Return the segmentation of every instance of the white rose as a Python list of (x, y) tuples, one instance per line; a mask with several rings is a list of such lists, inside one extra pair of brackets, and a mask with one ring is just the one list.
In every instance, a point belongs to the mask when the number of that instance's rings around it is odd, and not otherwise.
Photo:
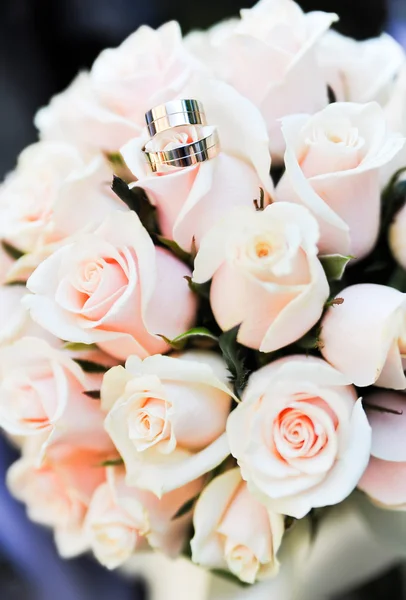
[[(203, 236), (218, 219), (237, 206), (252, 206), (254, 198), (259, 198), (261, 186), (265, 193), (265, 204), (273, 193), (273, 185), (270, 173), (271, 160), (269, 153), (266, 125), (258, 109), (232, 87), (222, 82), (195, 77), (184, 89), (185, 97), (198, 98), (203, 103), (209, 126), (176, 128), (157, 135), (150, 142), (143, 136), (133, 139), (121, 149), (125, 162), (136, 179), (134, 186), (143, 188), (152, 204), (157, 207), (157, 214), (161, 229), (165, 236), (175, 240), (185, 250), (190, 251), (193, 245), (198, 247)], [(212, 159), (187, 168), (164, 168), (153, 174), (146, 161), (142, 148), (146, 142), (149, 149), (157, 151), (181, 146), (186, 142), (195, 141), (212, 132), (213, 127), (217, 127), (220, 144), (220, 153)]]
[[(168, 350), (168, 344), (157, 334), (162, 334), (171, 339), (187, 330), (195, 319), (196, 300), (183, 276), (190, 274), (190, 270), (166, 249), (156, 248), (135, 212), (114, 212), (110, 214), (94, 232), (81, 234), (72, 238), (39, 265), (27, 282), (27, 288), (34, 293), (23, 300), (30, 309), (32, 318), (46, 329), (62, 339), (74, 342), (102, 344), (110, 354), (124, 359), (132, 352), (142, 356)], [(167, 301), (162, 303), (163, 296)]]
[(315, 50), (318, 40), (330, 25), (337, 19), (337, 15), (316, 11), (305, 14), (293, 0), (261, 0), (253, 8), (241, 10), (241, 20), (228, 22), (222, 27), (213, 31), (200, 47), (195, 37), (195, 48), (202, 59), (204, 54), (215, 74), (232, 85), (259, 108), (265, 119), (268, 127), (270, 146), (273, 157), (281, 159), (283, 155), (284, 144), (278, 120), (285, 115), (306, 112), (313, 113), (327, 105), (327, 88), (323, 73), (318, 64)]
[(61, 142), (38, 142), (25, 149), (20, 155), (16, 170), (9, 175), (0, 190), (0, 237), (24, 252), (31, 252), (46, 244), (54, 243), (77, 231), (103, 219), (104, 215), (115, 208), (127, 208), (112, 192), (109, 186), (112, 175), (106, 163), (99, 157), (87, 164), (75, 147)]
[(121, 468), (107, 468), (107, 481), (96, 490), (90, 503), (85, 526), (91, 547), (97, 559), (110, 570), (123, 564), (134, 552), (150, 546), (174, 557), (178, 555), (184, 546), (190, 529), (191, 521), (191, 511), (178, 518), (174, 518), (181, 507), (197, 495), (201, 487), (201, 481), (197, 480), (188, 484), (182, 488), (168, 493), (160, 499), (150, 492), (125, 484), (125, 471)]
[(289, 344), (303, 336), (319, 320), (329, 293), (329, 286), (321, 264), (317, 257), (317, 244), (319, 236), (317, 222), (305, 208), (288, 203), (273, 203), (262, 211), (237, 208), (211, 229), (203, 239), (195, 260), (194, 281), (202, 283), (212, 278), (210, 301), (214, 316), (224, 332), (240, 324), (238, 339), (240, 343), (264, 352), (271, 352)]
[(294, 115), (283, 119), (282, 128), (286, 143), (285, 163), (286, 171), (276, 188), (277, 200), (302, 204), (310, 210), (318, 221), (320, 228), (319, 248), (321, 253), (353, 254), (359, 260), (369, 253), (375, 244), (379, 227), (381, 194), (379, 169), (393, 158), (403, 147), (404, 141), (400, 135), (388, 132), (383, 110), (377, 103), (361, 104), (339, 102), (331, 104), (315, 115)]
[(126, 368), (116, 366), (105, 374), (102, 389), (102, 408), (108, 412), (105, 426), (126, 465), (128, 484), (152, 491), (158, 496), (178, 488), (208, 472), (221, 463), (229, 453), (224, 427), (229, 413), (232, 393), (226, 384), (227, 372), (222, 359), (214, 353), (191, 351), (176, 357), (152, 356), (143, 361), (133, 356), (126, 361)]
[(321, 39), (318, 49), (318, 55), (319, 61), (325, 73), (326, 79), (333, 91), (337, 101), (344, 101), (364, 103), (376, 100), (382, 105), (386, 103), (394, 83), (395, 77), (399, 72), (405, 60), (405, 55), (401, 45), (389, 35), (384, 33), (377, 37), (361, 41), (354, 40), (330, 29)]
[(278, 573), (279, 563), (276, 557), (284, 531), (284, 520), (283, 516), (265, 508), (249, 492), (246, 484), (241, 478), (240, 470), (238, 468), (229, 471), (213, 479), (203, 491), (196, 505), (193, 519), (195, 532), (191, 544), (193, 561), (208, 568), (229, 570), (241, 580), (250, 583), (274, 576)]
[(371, 429), (355, 390), (344, 376), (322, 360), (314, 357), (292, 356), (269, 364), (252, 375), (244, 392), (243, 400), (230, 415), (227, 425), (227, 431), (231, 452), (236, 459), (251, 492), (270, 509), (301, 519), (313, 508), (337, 504), (349, 495), (357, 485), (368, 463), (371, 445)]
[(172, 20), (155, 30), (147, 26), (142, 26), (132, 34), (117, 48), (104, 50), (98, 57), (89, 73), (81, 74), (67, 90), (52, 100), (49, 106), (42, 109), (36, 117), (36, 123), (43, 139), (73, 139), (75, 144), (93, 153), (101, 150), (112, 152), (118, 151), (120, 147), (132, 138), (140, 134), (145, 125), (144, 113), (151, 108), (174, 98), (182, 89), (194, 72), (202, 72), (203, 68), (199, 61), (189, 54), (183, 44), (180, 25)]

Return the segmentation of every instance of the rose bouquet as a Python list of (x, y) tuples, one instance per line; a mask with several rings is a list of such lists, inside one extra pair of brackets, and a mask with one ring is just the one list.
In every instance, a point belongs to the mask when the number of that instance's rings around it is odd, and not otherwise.
[(401, 176), (406, 167), (406, 61), (402, 48), (388, 35), (358, 43), (329, 30), (337, 15), (320, 12), (305, 13), (291, 0), (261, 0), (253, 9), (241, 11), (241, 17), (182, 38), (178, 24), (172, 21), (155, 30), (143, 26), (117, 48), (103, 51), (92, 66), (35, 116), (40, 140), (23, 151), (0, 191), (1, 282), (0, 293), (0, 427), (21, 449), (21, 458), (11, 467), (7, 478), (10, 491), (26, 505), (30, 518), (53, 529), (59, 553), (68, 558), (89, 550), (109, 569), (121, 566), (137, 551), (153, 548), (171, 556), (186, 555), (195, 563), (250, 583), (277, 575), (286, 541), (302, 521), (311, 532), (329, 510), (357, 490), (383, 509), (406, 509), (405, 373), (406, 334), (406, 185)]

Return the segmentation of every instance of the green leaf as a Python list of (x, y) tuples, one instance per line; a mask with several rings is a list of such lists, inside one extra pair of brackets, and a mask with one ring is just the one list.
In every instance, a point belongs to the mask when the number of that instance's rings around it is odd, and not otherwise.
[(87, 390), (89, 391), (84, 391), (83, 394), (92, 399), (100, 400), (100, 390)]
[(405, 203), (406, 199), (406, 181), (398, 181), (399, 177), (406, 171), (406, 167), (403, 167), (394, 174), (385, 188), (382, 193), (381, 212), (381, 232), (385, 233), (392, 221), (395, 215)]
[(108, 371), (110, 367), (107, 367), (101, 364), (91, 361), (82, 359), (75, 358), (73, 359), (83, 370), (84, 371), (90, 373), (104, 373)]
[(210, 281), (205, 283), (201, 284), (194, 282), (190, 276), (186, 276), (184, 277), (188, 283), (190, 290), (202, 298), (209, 300), (210, 296), (210, 289), (211, 283)]
[(156, 209), (150, 203), (145, 190), (140, 187), (134, 187), (130, 189), (126, 182), (118, 176), (113, 175), (112, 190), (127, 206), (137, 214), (141, 222), (149, 233), (156, 233), (158, 228), (157, 229)]
[(120, 457), (121, 458), (107, 460), (102, 462), (101, 465), (102, 467), (117, 466), (124, 464), (124, 462), (122, 458)]
[(254, 206), (256, 211), (263, 211), (265, 206), (264, 207), (265, 203), (264, 189), (261, 187), (260, 188), (260, 199), (255, 199), (253, 200)]
[(321, 325), (317, 325), (313, 328), (295, 343), (303, 350), (309, 351), (310, 350), (315, 350), (320, 349), (321, 342), (320, 341), (321, 329)]
[(393, 272), (387, 284), (388, 286), (396, 289), (404, 293), (406, 292), (406, 272), (401, 266), (397, 266)]
[(108, 160), (112, 165), (117, 166), (121, 166), (119, 167), (125, 166), (125, 163), (123, 158), (120, 152), (112, 152), (106, 154)]
[(173, 348), (177, 350), (183, 349), (187, 342), (194, 338), (201, 338), (208, 339), (215, 342), (219, 341), (218, 337), (211, 333), (207, 328), (203, 327), (197, 327), (193, 328), (171, 340), (164, 335), (158, 334), (161, 338)]
[(231, 380), (234, 386), (235, 393), (239, 398), (247, 382), (249, 372), (245, 366), (242, 348), (237, 342), (237, 338), (240, 325), (239, 325), (223, 333), (219, 338), (219, 345), (228, 369), (229, 371)]
[(21, 258), (24, 254), (25, 253), (16, 248), (12, 245), (4, 241), (1, 242), (3, 250), (9, 255), (9, 257), (13, 259), (13, 260), (17, 260)]
[(197, 495), (189, 500), (181, 506), (172, 518), (171, 520), (174, 520), (179, 518), (190, 512), (193, 508), (195, 503), (197, 500), (199, 495)]
[(173, 240), (171, 240), (160, 235), (157, 235), (156, 238), (161, 244), (170, 250), (174, 255), (187, 264), (191, 264), (192, 260), (190, 254), (185, 251)]
[(66, 350), (77, 352), (88, 351), (92, 351), (97, 350), (97, 348), (96, 344), (74, 343), (76, 342), (67, 342), (63, 345), (63, 349)]
[(325, 255), (319, 256), (320, 261), (326, 274), (328, 280), (334, 281), (342, 278), (346, 267), (350, 260), (354, 258), (352, 255), (345, 256), (338, 254), (331, 254), (329, 255)]

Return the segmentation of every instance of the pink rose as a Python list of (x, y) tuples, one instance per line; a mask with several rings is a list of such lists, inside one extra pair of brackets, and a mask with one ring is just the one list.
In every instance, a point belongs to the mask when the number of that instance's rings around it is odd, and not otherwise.
[(324, 358), (347, 377), (354, 384), (360, 387), (374, 385), (396, 389), (406, 389), (406, 379), (401, 361), (406, 351), (406, 331), (405, 327), (406, 305), (406, 295), (390, 287), (373, 284), (357, 284), (349, 287), (340, 292), (339, 296), (345, 301), (341, 305), (328, 308), (322, 322), (321, 337), (322, 353)]
[(13, 343), (20, 338), (25, 336), (36, 337), (47, 340), (53, 346), (57, 347), (60, 343), (60, 341), (32, 320), (28, 310), (23, 304), (23, 299), (26, 295), (27, 291), (25, 285), (0, 285), (0, 347)]
[[(383, 508), (389, 508), (393, 510), (406, 510), (406, 446), (405, 442), (406, 420), (406, 400), (405, 395), (393, 392), (380, 391), (367, 396), (366, 410), (372, 430), (372, 442), (370, 462), (358, 485), (374, 502)], [(384, 412), (385, 408), (396, 413)], [(378, 410), (371, 407), (378, 406)]]
[(16, 170), (8, 176), (0, 189), (0, 237), (24, 252), (39, 252), (44, 245), (55, 243), (80, 230), (84, 229), (93, 223), (99, 223), (110, 212), (115, 209), (128, 210), (126, 206), (114, 195), (109, 186), (112, 175), (109, 167), (101, 156), (87, 163), (75, 147), (61, 142), (38, 142), (25, 149), (20, 155)]
[(119, 358), (125, 358), (132, 352), (144, 357), (151, 353), (166, 351), (169, 347), (157, 334), (172, 338), (188, 329), (194, 321), (196, 301), (184, 278), (189, 272), (188, 268), (166, 250), (156, 247), (134, 212), (112, 212), (93, 233), (79, 235), (54, 252), (51, 256), (41, 263), (27, 282), (27, 287), (33, 294), (25, 298), (25, 304), (29, 307), (34, 320), (62, 339), (75, 342), (97, 343)]
[(360, 41), (344, 36), (333, 30), (329, 30), (322, 37), (318, 46), (318, 58), (328, 83), (334, 92), (337, 101), (344, 101), (364, 103), (376, 100), (383, 106), (388, 99), (394, 80), (404, 63), (405, 57), (402, 47), (397, 41), (385, 32), (379, 36)]
[(126, 361), (126, 368), (116, 366), (105, 374), (102, 389), (102, 408), (108, 412), (105, 423), (106, 429), (123, 459), (126, 467), (128, 484), (149, 490), (159, 496), (176, 489), (212, 470), (228, 456), (229, 450), (225, 434), (225, 427), (230, 408), (232, 393), (227, 385), (227, 370), (221, 358), (217, 354), (201, 351), (181, 353), (178, 357), (152, 356), (143, 361), (133, 356)]
[(195, 263), (193, 280), (200, 284), (212, 278), (210, 301), (215, 318), (222, 329), (227, 330), (241, 323), (237, 339), (240, 343), (263, 352), (271, 352), (289, 344), (303, 336), (319, 320), (329, 293), (329, 288), (325, 274), (317, 255), (317, 244), (319, 236), (317, 222), (305, 208), (288, 203), (275, 203), (260, 211), (239, 209), (230, 214), (213, 228), (202, 241)]
[(48, 106), (40, 110), (35, 120), (42, 139), (68, 140), (89, 151), (118, 151), (120, 147), (130, 139), (140, 134), (145, 125), (144, 114), (147, 110), (176, 96), (193, 74), (204, 70), (197, 60), (189, 54), (183, 44), (179, 24), (171, 21), (154, 30), (147, 26), (142, 26), (132, 34), (117, 48), (104, 50), (95, 61), (89, 74), (83, 72), (67, 90), (55, 97)]
[(230, 415), (227, 425), (227, 431), (231, 452), (236, 459), (251, 492), (270, 509), (301, 519), (313, 508), (332, 505), (340, 502), (350, 494), (356, 486), (368, 463), (371, 444), (371, 431), (361, 403), (347, 378), (320, 359), (314, 357), (292, 356), (269, 364), (252, 375), (244, 392), (243, 400)]
[(279, 569), (279, 563), (276, 557), (284, 531), (284, 520), (283, 516), (265, 508), (249, 492), (246, 483), (242, 481), (238, 467), (214, 478), (202, 492), (195, 507), (194, 518), (194, 536), (191, 541), (192, 561), (210, 569), (229, 570), (243, 582), (249, 583), (275, 576)]
[[(270, 164), (266, 126), (258, 110), (230, 86), (220, 82), (196, 79), (189, 83), (184, 93), (188, 97), (196, 97), (203, 103), (209, 127), (180, 127), (157, 135), (148, 142), (144, 135), (131, 141), (120, 150), (126, 163), (137, 180), (133, 185), (144, 189), (151, 203), (156, 206), (159, 222), (164, 236), (174, 240), (185, 250), (190, 251), (194, 242), (198, 247), (202, 237), (213, 224), (235, 206), (253, 206), (253, 200), (259, 198), (261, 186), (265, 192), (265, 203), (273, 190), (273, 184), (269, 174)], [(148, 150), (156, 151), (172, 149), (199, 139), (212, 132), (214, 125), (218, 129), (221, 151), (217, 157), (187, 168), (166, 167), (153, 174), (141, 149), (147, 141)]]
[(175, 558), (182, 550), (188, 537), (192, 518), (191, 511), (178, 518), (173, 518), (183, 505), (197, 495), (201, 487), (201, 480), (194, 481), (179, 489), (166, 494), (160, 499), (150, 492), (126, 485), (124, 468), (107, 468), (107, 481), (94, 492), (86, 520), (86, 529), (91, 548), (99, 562), (109, 569), (113, 569), (121, 565), (137, 550), (148, 549), (148, 545)]
[(71, 359), (66, 351), (55, 349), (42, 339), (31, 337), (26, 337), (0, 350), (0, 426), (13, 435), (29, 436), (35, 434), (47, 434), (42, 438), (43, 449), (57, 442), (76, 444), (96, 450), (112, 451), (112, 444), (103, 429), (104, 416), (100, 408), (100, 403), (86, 396), (83, 392), (101, 389), (102, 374), (84, 373), (78, 364)]
[(105, 478), (105, 469), (101, 467), (103, 455), (94, 451), (62, 445), (53, 446), (42, 463), (38, 464), (37, 456), (26, 446), (23, 456), (11, 466), (7, 474), (7, 485), (13, 496), (26, 504), (29, 518), (36, 522), (53, 528), (59, 553), (65, 558), (71, 558), (89, 549), (89, 543), (84, 527), (84, 521), (93, 493)]
[(345, 255), (351, 254), (360, 259), (370, 252), (377, 239), (380, 215), (380, 189), (379, 168), (390, 162), (402, 147), (404, 142), (400, 135), (388, 132), (383, 110), (377, 103), (361, 104), (339, 102), (331, 104), (315, 115), (296, 115), (284, 118), (282, 122), (282, 129), (286, 144), (285, 161), (286, 171), (278, 185), (276, 192), (278, 200), (293, 202), (305, 205), (317, 218), (320, 228), (319, 248), (321, 253), (339, 253)]
[(26, 288), (21, 285), (2, 285), (0, 288), (0, 346), (10, 343), (23, 335), (27, 334), (27, 330), (31, 327), (32, 323), (28, 311), (22, 304), (22, 299), (26, 294)]
[(319, 39), (329, 26), (337, 19), (336, 15), (317, 11), (304, 14), (299, 5), (291, 0), (261, 0), (253, 8), (241, 10), (241, 20), (228, 22), (225, 27), (216, 29), (210, 34), (207, 46), (203, 46), (204, 53), (198, 53), (199, 57), (207, 62), (216, 75), (233, 85), (237, 90), (259, 107), (268, 125), (270, 144), (273, 157), (281, 159), (283, 155), (284, 145), (278, 120), (288, 114), (307, 112), (313, 113), (327, 105), (327, 87), (323, 73), (318, 64), (315, 50)]

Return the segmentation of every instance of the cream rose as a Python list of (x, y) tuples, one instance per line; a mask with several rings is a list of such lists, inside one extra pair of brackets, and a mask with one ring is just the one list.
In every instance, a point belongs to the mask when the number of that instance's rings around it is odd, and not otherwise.
[(372, 430), (372, 438), (371, 457), (367, 468), (358, 485), (372, 500), (376, 504), (383, 508), (395, 510), (406, 510), (406, 487), (405, 483), (406, 467), (406, 447), (405, 443), (406, 421), (406, 398), (404, 394), (381, 390), (366, 397), (366, 410)]
[[(279, 118), (289, 114), (308, 112), (313, 113), (327, 105), (327, 88), (323, 73), (317, 62), (316, 49), (319, 38), (338, 17), (335, 15), (317, 11), (304, 14), (298, 4), (291, 0), (261, 0), (253, 8), (241, 10), (241, 20), (228, 23), (226, 27), (215, 30), (204, 45), (204, 59), (218, 76), (232, 85), (258, 107), (265, 118), (268, 128), (271, 152), (274, 158), (281, 159), (283, 155), (284, 143), (280, 130)], [(203, 59), (203, 54), (197, 49), (199, 57)]]
[(100, 466), (104, 456), (95, 451), (63, 445), (54, 446), (39, 466), (36, 452), (32, 453), (31, 438), (21, 458), (11, 466), (7, 474), (7, 485), (13, 496), (26, 504), (28, 516), (33, 521), (53, 528), (59, 553), (65, 558), (73, 557), (89, 549), (89, 544), (84, 527), (84, 521), (93, 493), (105, 478), (105, 469)]
[(68, 139), (89, 152), (102, 150), (111, 152), (118, 151), (121, 146), (133, 137), (139, 135), (145, 125), (144, 113), (149, 109), (175, 97), (194, 73), (204, 71), (203, 67), (183, 46), (180, 25), (172, 20), (155, 30), (147, 26), (142, 26), (132, 34), (117, 48), (104, 50), (95, 61), (89, 73), (82, 73), (67, 90), (53, 99), (48, 107), (41, 109), (36, 118), (36, 124), (43, 139)]
[(317, 223), (307, 209), (288, 203), (275, 203), (260, 211), (239, 209), (231, 213), (211, 230), (203, 240), (195, 261), (193, 280), (200, 284), (212, 278), (210, 301), (215, 318), (222, 329), (227, 330), (241, 323), (237, 339), (240, 343), (264, 352), (271, 352), (289, 344), (303, 336), (320, 318), (324, 304), (329, 294), (329, 288), (325, 274), (317, 255), (317, 245), (319, 234)]
[(283, 516), (265, 508), (250, 493), (237, 468), (222, 474), (211, 481), (201, 494), (196, 505), (193, 519), (195, 532), (191, 541), (192, 559), (196, 563), (211, 569), (228, 569), (243, 582), (250, 583), (276, 575), (279, 569), (279, 565), (276, 555), (282, 540), (284, 529), (284, 520)]
[(94, 493), (86, 519), (86, 528), (91, 548), (99, 562), (108, 568), (113, 569), (121, 565), (137, 550), (150, 546), (174, 557), (180, 553), (185, 544), (190, 528), (192, 517), (191, 511), (177, 518), (173, 518), (183, 505), (197, 495), (201, 487), (201, 480), (196, 480), (179, 489), (166, 494), (160, 499), (150, 492), (126, 485), (124, 468), (107, 468), (107, 480)]
[(322, 111), (312, 116), (298, 115), (287, 117), (282, 121), (282, 129), (286, 142), (285, 164), (287, 169), (276, 189), (277, 200), (301, 203), (310, 210), (318, 220), (321, 234), (319, 248), (321, 253), (339, 253), (345, 255), (351, 254), (359, 259), (370, 252), (377, 239), (380, 214), (380, 191), (379, 168), (390, 162), (403, 146), (404, 141), (400, 135), (388, 132), (383, 111), (377, 103), (361, 104), (339, 102), (331, 104)]
[(157, 334), (162, 334), (171, 339), (189, 328), (194, 321), (196, 301), (184, 278), (189, 272), (188, 268), (166, 250), (154, 247), (152, 240), (134, 212), (112, 212), (94, 233), (78, 235), (41, 263), (27, 282), (27, 287), (33, 294), (25, 298), (25, 304), (30, 308), (32, 319), (62, 339), (77, 342), (102, 344), (114, 357), (125, 358), (132, 352), (144, 357), (151, 353), (166, 351), (169, 347)]
[(10, 286), (0, 286), (0, 346), (12, 342), (19, 337), (25, 334), (30, 325), (31, 320), (28, 311), (22, 304), (22, 299), (26, 294), (26, 290), (24, 286), (16, 285)]
[(356, 486), (368, 463), (371, 444), (371, 431), (361, 403), (348, 379), (322, 360), (314, 357), (293, 356), (273, 362), (251, 375), (243, 396), (243, 400), (230, 415), (227, 425), (227, 433), (232, 455), (236, 458), (250, 491), (272, 510), (301, 519), (313, 508), (337, 504), (348, 496)]
[(334, 92), (337, 101), (344, 101), (364, 103), (376, 100), (382, 105), (386, 104), (395, 80), (405, 60), (405, 55), (401, 45), (389, 35), (384, 33), (377, 37), (361, 41), (344, 36), (333, 30), (328, 30), (321, 39), (318, 48), (318, 56), (319, 62), (325, 73), (326, 80)]
[[(149, 143), (143, 135), (131, 141), (121, 149), (125, 162), (136, 179), (134, 186), (143, 188), (152, 204), (157, 207), (158, 218), (163, 234), (167, 237), (173, 239), (183, 248), (189, 252), (193, 246), (199, 246), (202, 237), (213, 224), (235, 206), (252, 206), (253, 200), (259, 198), (261, 186), (265, 193), (265, 204), (273, 191), (273, 184), (269, 174), (270, 164), (266, 126), (258, 110), (230, 86), (220, 82), (195, 79), (185, 89), (186, 97), (196, 97), (203, 103), (209, 127), (181, 127), (156, 135)], [(172, 149), (202, 138), (212, 132), (214, 125), (218, 130), (221, 151), (217, 157), (187, 168), (166, 167), (153, 174), (146, 162), (142, 148), (147, 141), (147, 150), (159, 151)]]
[(210, 471), (222, 462), (230, 454), (225, 434), (225, 427), (230, 408), (232, 393), (226, 383), (227, 371), (221, 358), (217, 354), (200, 351), (190, 351), (176, 357), (152, 356), (143, 361), (133, 356), (126, 361), (126, 368), (116, 366), (105, 374), (102, 389), (102, 408), (108, 412), (105, 423), (105, 427), (123, 459), (127, 470), (127, 483), (151, 491), (159, 496), (176, 489)]
[(20, 155), (16, 170), (8, 176), (0, 191), (0, 237), (24, 252), (38, 252), (43, 245), (57, 242), (71, 234), (87, 227), (92, 223), (98, 223), (113, 209), (128, 209), (110, 190), (111, 171), (101, 156), (87, 163), (75, 147), (61, 142), (38, 142), (25, 149)]
[(406, 352), (406, 295), (390, 287), (374, 284), (359, 284), (346, 288), (338, 294), (344, 301), (341, 305), (329, 308), (323, 318), (321, 332), (321, 345), (324, 358), (347, 377), (354, 384), (362, 387), (374, 384), (378, 386), (396, 389), (406, 389), (406, 380), (402, 364), (402, 359)]
[(86, 396), (83, 392), (100, 389), (102, 380), (102, 374), (84, 373), (78, 364), (72, 360), (64, 350), (55, 349), (44, 340), (32, 337), (25, 337), (11, 345), (0, 349), (0, 424), (9, 434), (24, 436), (43, 433), (43, 448), (56, 443), (79, 443), (85, 447), (108, 451), (112, 451), (112, 444), (103, 429), (104, 416), (97, 401)]

